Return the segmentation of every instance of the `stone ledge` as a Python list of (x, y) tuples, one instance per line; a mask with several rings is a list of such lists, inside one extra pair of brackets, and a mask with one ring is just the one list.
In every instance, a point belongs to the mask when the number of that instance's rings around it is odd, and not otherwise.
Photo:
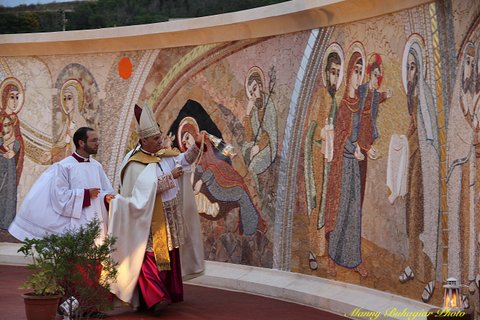
[(25, 266), (32, 260), (17, 252), (17, 250), (22, 246), (18, 243), (10, 243), (0, 242), (0, 265), (16, 265)]
[[(385, 312), (394, 308), (400, 312), (405, 309), (409, 312), (425, 312), (434, 307), (411, 299), (385, 292), (360, 286), (302, 274), (257, 267), (210, 261), (206, 261), (206, 270), (201, 276), (184, 282), (189, 284), (254, 294), (304, 305), (355, 318), (354, 310), (357, 309), (361, 312), (378, 312), (380, 316), (376, 319), (393, 319), (385, 316)], [(25, 265), (30, 261), (17, 251), (21, 244), (5, 243), (0, 243), (0, 265)], [(416, 319), (426, 319), (426, 317), (416, 317)], [(398, 319), (406, 319), (406, 317), (398, 317)]]
[(155, 49), (208, 44), (266, 37), (308, 30), (356, 21), (395, 12), (426, 3), (432, 2), (432, 0), (370, 0), (366, 1), (354, 0), (295, 0), (282, 3), (242, 11), (202, 17), (176, 20), (158, 23), (110, 28), (59, 32), (12, 34), (0, 35), (0, 56), (30, 56), (96, 53)]
[[(405, 309), (409, 312), (426, 312), (434, 306), (386, 292), (322, 278), (283, 271), (234, 264), (206, 261), (206, 270), (202, 276), (186, 281), (189, 284), (205, 286), (254, 294), (296, 303), (355, 318), (351, 313), (358, 308), (362, 312), (378, 312), (380, 316), (376, 319), (391, 319), (396, 317), (385, 316), (385, 312), (394, 308), (399, 312)], [(426, 319), (426, 317), (416, 317), (416, 319)], [(409, 318), (401, 316), (397, 319), (404, 319)]]

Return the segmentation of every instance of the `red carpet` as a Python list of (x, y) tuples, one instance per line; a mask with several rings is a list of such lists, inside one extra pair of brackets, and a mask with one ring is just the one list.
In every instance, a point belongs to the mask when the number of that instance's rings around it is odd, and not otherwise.
[[(270, 319), (293, 320), (342, 320), (346, 318), (316, 309), (296, 304), (249, 294), (228, 291), (190, 285), (185, 285), (185, 301), (168, 307), (161, 316), (156, 318), (147, 312), (141, 313), (131, 313), (108, 317), (109, 320), (160, 319), (191, 320), (207, 319), (212, 320), (220, 319), (237, 320), (259, 320)], [(25, 267), (5, 266), (0, 266), (0, 320), (26, 320), (23, 302), (21, 295), (25, 290), (18, 289), (28, 275), (28, 271)]]

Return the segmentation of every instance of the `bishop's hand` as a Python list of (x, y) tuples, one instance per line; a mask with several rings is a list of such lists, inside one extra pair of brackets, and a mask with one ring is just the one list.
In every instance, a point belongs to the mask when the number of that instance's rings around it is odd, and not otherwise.
[(183, 169), (180, 165), (179, 167), (175, 167), (175, 169), (173, 169), (171, 173), (174, 179), (176, 179), (182, 176), (183, 174)]

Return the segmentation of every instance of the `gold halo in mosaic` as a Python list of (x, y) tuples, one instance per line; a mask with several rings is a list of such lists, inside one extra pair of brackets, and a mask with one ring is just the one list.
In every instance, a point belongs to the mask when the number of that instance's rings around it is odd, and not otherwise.
[(5, 95), (7, 95), (11, 92), (16, 90), (18, 93), (18, 102), (14, 109), (9, 108), (10, 112), (8, 113), (18, 114), (22, 108), (24, 103), (24, 89), (20, 81), (13, 77), (8, 77), (3, 80), (0, 85), (1, 100), (0, 103), (0, 110), (6, 110), (8, 106), (4, 105)]
[[(83, 87), (79, 81), (75, 79), (68, 79), (62, 86), (60, 92), (60, 102), (63, 110), (66, 114), (70, 114), (75, 107), (77, 107), (79, 111), (82, 111), (84, 106), (84, 91)], [(74, 102), (71, 107), (67, 105), (64, 99), (64, 95), (68, 93), (72, 94), (73, 100), (74, 98)]]
[(189, 124), (193, 126), (197, 134), (201, 131), (200, 130), (197, 121), (192, 117), (186, 116), (188, 117), (183, 118), (179, 124), (178, 130), (177, 133), (177, 140), (179, 148), (182, 152), (186, 151), (182, 143), (183, 129), (186, 124)]
[(251, 95), (248, 89), (248, 81), (251, 76), (256, 73), (258, 74), (260, 78), (262, 83), (261, 84), (264, 89), (266, 85), (265, 81), (265, 77), (263, 72), (261, 68), (257, 66), (253, 66), (248, 70), (247, 75), (245, 79), (245, 86), (246, 94), (249, 100), (251, 97)]
[(354, 52), (358, 52), (361, 55), (363, 63), (362, 68), (362, 76), (359, 82), (359, 83), (363, 83), (363, 80), (365, 76), (365, 72), (367, 63), (366, 55), (364, 46), (363, 45), (360, 41), (354, 41), (349, 47), (348, 51), (348, 56), (350, 60), (350, 58)]
[(323, 54), (321, 69), (321, 74), (322, 80), (324, 87), (327, 87), (326, 81), (326, 77), (325, 68), (327, 64), (327, 59), (330, 54), (330, 53), (335, 52), (339, 55), (341, 61), (339, 79), (338, 77), (337, 86), (337, 91), (338, 91), (342, 84), (343, 79), (344, 75), (345, 57), (342, 47), (337, 43), (333, 41), (325, 51), (324, 56)]
[(404, 48), (403, 56), (402, 61), (402, 78), (403, 88), (407, 94), (407, 69), (408, 57), (412, 49), (415, 53), (419, 61), (417, 62), (420, 64), (419, 69), (421, 69), (423, 73), (424, 79), (427, 74), (426, 52), (425, 47), (425, 42), (422, 36), (416, 33), (414, 33), (408, 38)]

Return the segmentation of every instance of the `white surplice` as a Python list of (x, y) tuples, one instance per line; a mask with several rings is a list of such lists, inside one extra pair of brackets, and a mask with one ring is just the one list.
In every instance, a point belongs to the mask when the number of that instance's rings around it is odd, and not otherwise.
[[(26, 238), (41, 238), (47, 234), (61, 234), (67, 229), (77, 228), (96, 218), (101, 222), (102, 232), (99, 241), (105, 236), (108, 223), (108, 213), (104, 204), (104, 195), (115, 193), (100, 163), (92, 158), (89, 162), (79, 162), (72, 155), (52, 165), (37, 180), (25, 198), (18, 213), (9, 228), (9, 232), (16, 238), (22, 241)], [(90, 206), (83, 208), (85, 189), (100, 188), (100, 193), (97, 198), (91, 200)]]

